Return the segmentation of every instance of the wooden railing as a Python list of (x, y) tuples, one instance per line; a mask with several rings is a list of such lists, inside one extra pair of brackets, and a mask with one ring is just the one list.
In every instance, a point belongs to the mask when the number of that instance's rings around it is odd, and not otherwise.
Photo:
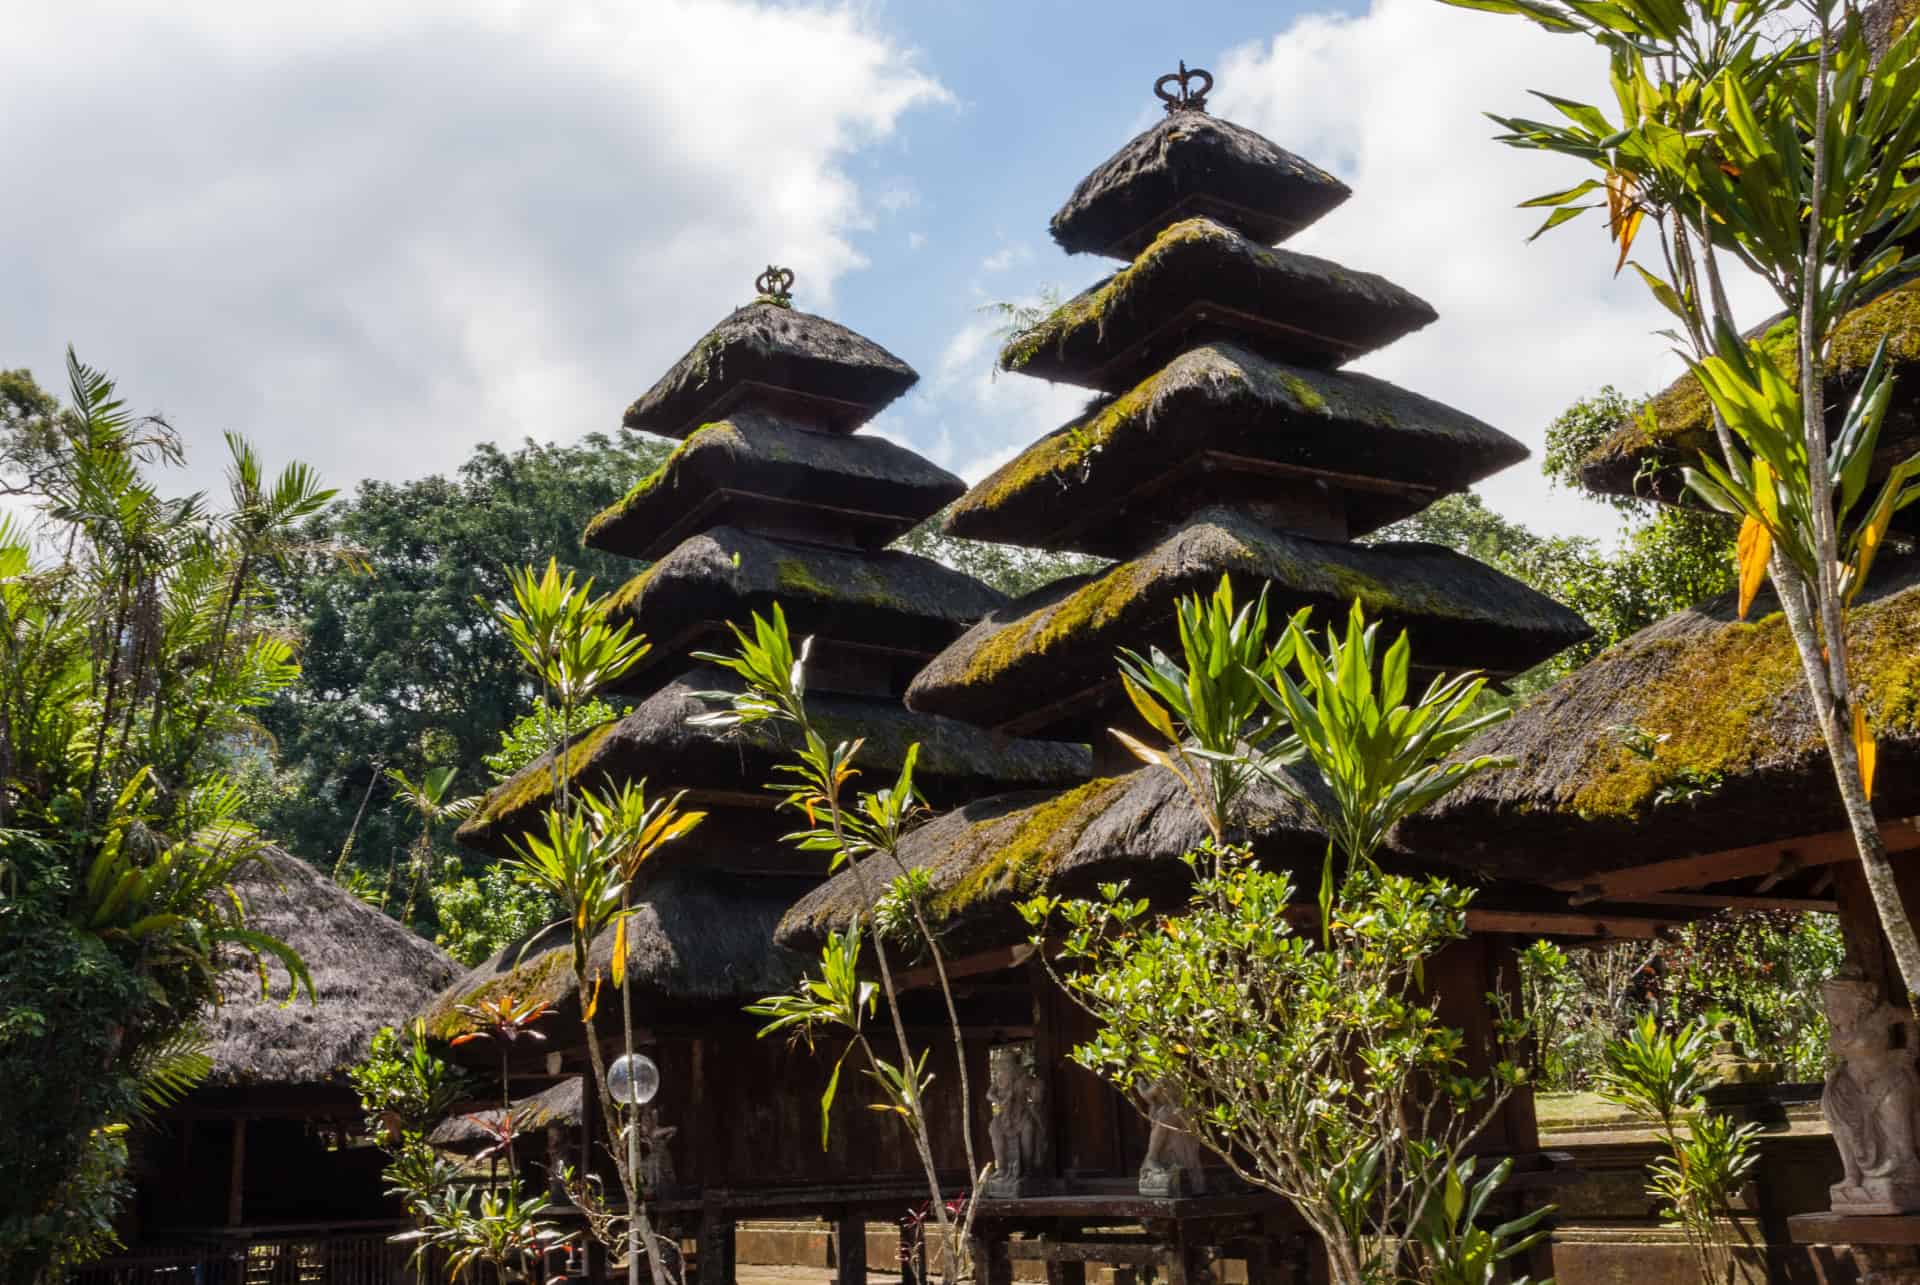
[(389, 1241), (395, 1229), (336, 1232), (307, 1230), (211, 1239), (188, 1245), (138, 1247), (69, 1274), (70, 1285), (415, 1285), (418, 1279), (434, 1280), (431, 1272), (419, 1279), (409, 1264), (410, 1248)]

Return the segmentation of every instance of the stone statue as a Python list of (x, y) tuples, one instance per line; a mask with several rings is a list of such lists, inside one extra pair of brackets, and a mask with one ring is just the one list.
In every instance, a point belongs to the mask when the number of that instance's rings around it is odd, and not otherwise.
[(1018, 1048), (1005, 1048), (992, 1051), (988, 1098), (992, 1113), (989, 1123), (989, 1138), (995, 1160), (983, 1193), (991, 1197), (1012, 1197), (1030, 1194), (1039, 1184), (1043, 1171), (1046, 1134), (1045, 1109), (1046, 1089), (1041, 1079), (1026, 1064)]
[(1905, 1009), (1886, 1003), (1877, 986), (1861, 978), (1841, 976), (1823, 986), (1831, 1029), (1830, 1045), (1835, 1064), (1826, 1081), (1821, 1105), (1844, 1164), (1844, 1180), (1829, 1189), (1834, 1213), (1878, 1215), (1920, 1211), (1920, 1154), (1915, 1153), (1920, 1109), (1920, 1070), (1916, 1070), (1913, 1019)]
[(677, 1134), (677, 1126), (662, 1126), (659, 1122), (657, 1109), (650, 1105), (641, 1109), (637, 1123), (641, 1151), (640, 1174), (642, 1184), (650, 1193), (672, 1188), (676, 1181), (675, 1169), (667, 1143)]
[(1151, 1129), (1146, 1157), (1139, 1172), (1138, 1191), (1143, 1196), (1180, 1196), (1204, 1194), (1205, 1188), (1202, 1147), (1196, 1137), (1188, 1131), (1186, 1118), (1171, 1093), (1163, 1084), (1156, 1083), (1148, 1086), (1143, 1093)]

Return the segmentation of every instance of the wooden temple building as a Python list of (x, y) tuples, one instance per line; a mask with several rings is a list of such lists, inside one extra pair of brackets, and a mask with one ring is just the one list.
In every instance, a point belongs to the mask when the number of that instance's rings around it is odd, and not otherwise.
[(285, 975), (272, 965), (273, 993), (264, 995), (253, 960), (235, 957), (223, 972), (222, 1001), (205, 1020), (214, 1070), (204, 1084), (130, 1139), (132, 1196), (118, 1231), (126, 1250), (74, 1273), (75, 1285), (159, 1285), (177, 1281), (213, 1285), (262, 1285), (321, 1280), (338, 1285), (382, 1285), (399, 1280), (407, 1250), (388, 1239), (407, 1225), (402, 1207), (386, 1195), (385, 1154), (363, 1137), (361, 1110), (345, 1071), (364, 1058), (378, 1029), (401, 1024), (459, 972), (445, 953), (291, 854), (273, 850), (235, 881), (251, 927), (288, 943), (301, 953), (316, 993), (287, 1002)]

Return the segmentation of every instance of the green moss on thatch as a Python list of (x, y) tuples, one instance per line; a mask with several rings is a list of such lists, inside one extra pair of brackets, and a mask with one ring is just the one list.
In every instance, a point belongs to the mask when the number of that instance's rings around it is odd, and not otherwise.
[[(1775, 613), (1757, 621), (1732, 624), (1703, 636), (1648, 641), (1644, 646), (1670, 652), (1670, 659), (1654, 667), (1659, 679), (1638, 689), (1634, 727), (1659, 740), (1650, 759), (1616, 743), (1599, 753), (1571, 802), (1578, 815), (1634, 818), (1646, 812), (1664, 788), (1676, 782), (1710, 782), (1737, 776), (1783, 758), (1824, 751), (1818, 728), (1780, 715), (1805, 679), (1783, 616)], [(1920, 615), (1902, 595), (1854, 608), (1849, 627), (1852, 671), (1863, 692), (1870, 725), (1879, 733), (1909, 737), (1920, 730)]]
[(1042, 612), (1025, 628), (1006, 628), (986, 643), (969, 659), (964, 678), (968, 684), (990, 682), (1013, 663), (1032, 657), (1044, 657), (1058, 647), (1069, 646), (1085, 634), (1107, 626), (1156, 581), (1155, 572), (1140, 561), (1121, 563)]
[[(1897, 288), (1846, 315), (1835, 329), (1829, 365), (1830, 376), (1843, 382), (1862, 377), (1882, 339), (1886, 341), (1889, 360), (1902, 367), (1920, 361), (1920, 281)], [(1702, 452), (1713, 446), (1711, 404), (1691, 373), (1652, 399), (1651, 420), (1637, 419), (1618, 429), (1595, 450), (1594, 458), (1630, 458), (1655, 449), (1665, 454)], [(1771, 325), (1757, 341), (1797, 385), (1796, 345), (1797, 325), (1790, 316)]]
[[(486, 798), (480, 810), (468, 824), (476, 827), (492, 825), (551, 793), (553, 774), (550, 769), (537, 772), (521, 772), (495, 788)], [(619, 727), (622, 720), (617, 717), (583, 733), (570, 742), (560, 757), (560, 772), (569, 783), (574, 782), (592, 761), (599, 748)]]
[(1056, 861), (1072, 851), (1082, 832), (1099, 817), (1115, 794), (1125, 788), (1132, 777), (1099, 778), (1025, 810), (1007, 841), (987, 858), (971, 868), (957, 884), (934, 895), (929, 907), (936, 922), (943, 921), (984, 899), (1008, 893), (1027, 895), (1043, 886)]
[(437, 1039), (448, 1040), (474, 1029), (473, 1019), (459, 1012), (459, 1006), (473, 1006), (507, 996), (519, 1001), (537, 1000), (549, 1004), (558, 1004), (572, 989), (571, 951), (571, 947), (550, 949), (523, 961), (511, 970), (491, 977), (469, 989), (444, 992), (423, 1016), (428, 1034)]
[(660, 487), (681, 457), (699, 441), (715, 441), (725, 437), (739, 437), (732, 424), (722, 421), (703, 425), (676, 446), (656, 469), (633, 484), (620, 500), (594, 516), (583, 531), (583, 543), (591, 544), (595, 537), (627, 516), (633, 508)]

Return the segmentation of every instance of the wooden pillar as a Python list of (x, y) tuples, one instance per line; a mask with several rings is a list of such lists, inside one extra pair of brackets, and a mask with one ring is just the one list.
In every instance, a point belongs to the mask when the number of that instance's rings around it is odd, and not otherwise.
[(865, 1285), (867, 1273), (866, 1232), (866, 1218), (856, 1210), (844, 1210), (835, 1222), (836, 1285)]
[[(577, 1165), (583, 1183), (594, 1173), (597, 1138), (602, 1126), (602, 1111), (596, 1087), (590, 1073), (582, 1077), (581, 1095), (580, 1144)], [(593, 1236), (586, 1235), (584, 1239), (586, 1279), (594, 1285), (606, 1285), (608, 1264), (605, 1247)]]
[(227, 1225), (231, 1227), (242, 1225), (244, 1211), (245, 1153), (247, 1122), (244, 1117), (237, 1117), (233, 1123), (230, 1175), (227, 1210)]
[(974, 1278), (978, 1285), (1012, 1285), (1013, 1274), (1010, 1259), (1006, 1252), (1007, 1228), (976, 1220), (970, 1242), (970, 1254), (973, 1260)]
[(735, 1223), (731, 1214), (720, 1206), (710, 1205), (703, 1211), (699, 1231), (698, 1285), (735, 1285)]

